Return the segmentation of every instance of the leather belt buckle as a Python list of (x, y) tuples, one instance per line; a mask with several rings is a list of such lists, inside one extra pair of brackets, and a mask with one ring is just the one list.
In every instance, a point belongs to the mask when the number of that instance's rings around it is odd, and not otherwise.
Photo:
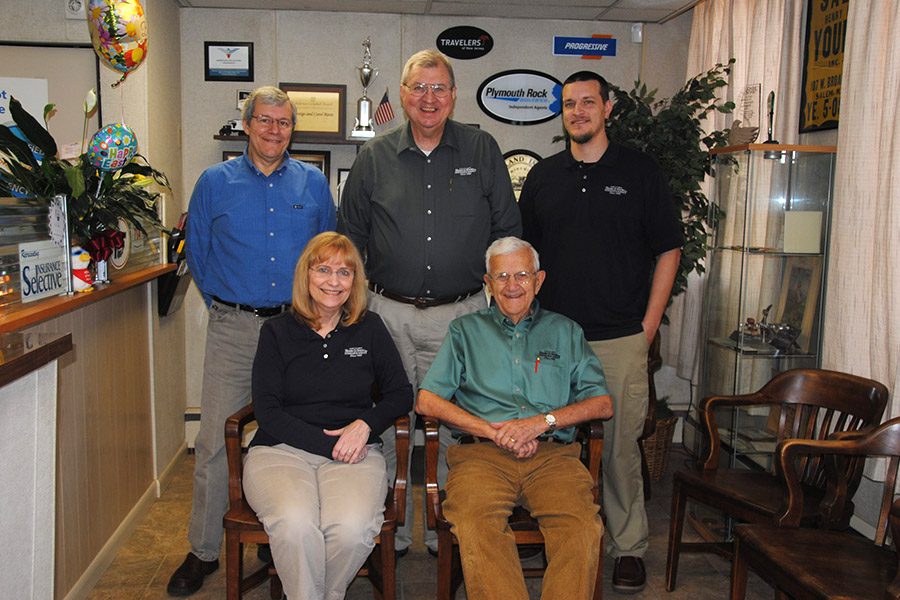
[(415, 308), (422, 309), (429, 308), (432, 304), (433, 300), (428, 298), (422, 297), (413, 298), (411, 303)]

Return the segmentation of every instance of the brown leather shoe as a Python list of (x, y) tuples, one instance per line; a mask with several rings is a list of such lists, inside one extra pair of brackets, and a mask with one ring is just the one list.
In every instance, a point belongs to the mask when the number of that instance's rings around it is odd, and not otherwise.
[(194, 593), (200, 589), (206, 576), (214, 572), (219, 566), (218, 560), (208, 561), (203, 561), (190, 551), (181, 565), (173, 574), (168, 582), (167, 593), (171, 596), (188, 596)]
[(631, 594), (639, 592), (644, 589), (646, 582), (646, 573), (644, 563), (641, 557), (625, 556), (615, 558), (615, 563), (612, 586), (614, 591), (625, 594)]

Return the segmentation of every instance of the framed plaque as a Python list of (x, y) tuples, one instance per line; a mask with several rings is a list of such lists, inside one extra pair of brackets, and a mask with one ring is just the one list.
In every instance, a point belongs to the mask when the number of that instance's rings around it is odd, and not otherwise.
[(515, 149), (504, 154), (504, 158), (510, 177), (516, 201), (518, 201), (525, 180), (532, 167), (541, 159), (540, 155), (528, 150), (522, 149)]
[(295, 138), (326, 142), (346, 139), (346, 86), (335, 84), (320, 84), (288, 83), (282, 82), (278, 86), (287, 93), (297, 110), (297, 122), (295, 128)]
[(221, 81), (252, 82), (254, 78), (253, 53), (253, 42), (204, 42), (204, 57), (205, 81)]

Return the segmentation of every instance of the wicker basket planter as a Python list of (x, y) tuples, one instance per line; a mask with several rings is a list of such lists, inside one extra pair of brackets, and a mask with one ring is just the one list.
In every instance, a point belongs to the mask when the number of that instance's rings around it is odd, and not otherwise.
[(655, 432), (643, 441), (645, 455), (649, 472), (653, 481), (660, 481), (666, 470), (671, 446), (678, 417), (672, 417), (657, 420)]

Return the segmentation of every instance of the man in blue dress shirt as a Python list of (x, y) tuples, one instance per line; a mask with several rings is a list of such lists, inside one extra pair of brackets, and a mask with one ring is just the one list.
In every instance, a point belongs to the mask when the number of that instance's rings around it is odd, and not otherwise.
[(244, 103), (243, 126), (249, 141), (243, 156), (207, 168), (197, 182), (192, 195), (187, 226), (187, 260), (194, 279), (209, 309), (201, 402), (201, 424), (195, 444), (195, 468), (192, 512), (188, 536), (192, 551), (172, 576), (167, 587), (169, 595), (186, 596), (199, 590), (205, 577), (216, 569), (223, 533), (222, 519), (227, 509), (227, 467), (223, 432), (225, 419), (251, 401), (251, 370), (260, 330), (266, 319), (290, 309), (294, 265), (309, 239), (319, 233), (335, 229), (335, 209), (326, 178), (319, 170), (290, 158), (287, 152), (296, 120), (296, 109), (284, 91), (268, 86), (256, 89)]

